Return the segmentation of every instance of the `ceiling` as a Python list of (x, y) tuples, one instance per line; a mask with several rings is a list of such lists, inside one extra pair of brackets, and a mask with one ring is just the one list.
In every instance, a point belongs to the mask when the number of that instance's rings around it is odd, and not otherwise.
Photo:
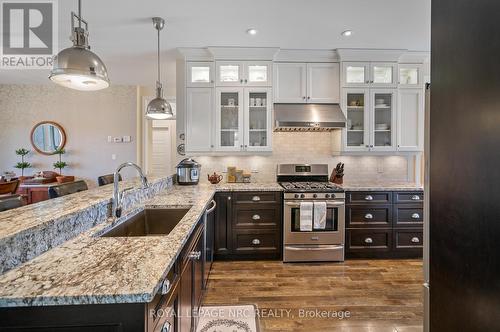
[[(262, 47), (276, 47), (294, 49), (375, 48), (393, 48), (426, 51), (430, 50), (430, 0), (214, 0), (210, 1), (196, 0), (82, 0), (82, 16), (89, 22), (90, 42), (93, 51), (97, 53), (107, 65), (112, 84), (154, 85), (155, 79), (156, 33), (151, 22), (151, 17), (160, 16), (166, 19), (166, 28), (162, 33), (162, 81), (167, 85), (167, 89), (175, 87), (175, 47), (235, 46)], [(1, 70), (0, 75), (0, 84), (23, 83), (29, 84), (48, 83), (46, 70)], [(77, 0), (59, 0), (59, 47), (63, 48), (71, 45), (68, 39), (70, 32), (70, 10), (76, 11)], [(343, 37), (340, 32), (351, 28), (354, 32), (351, 37)], [(258, 29), (258, 34), (253, 37), (245, 33), (251, 27)]]

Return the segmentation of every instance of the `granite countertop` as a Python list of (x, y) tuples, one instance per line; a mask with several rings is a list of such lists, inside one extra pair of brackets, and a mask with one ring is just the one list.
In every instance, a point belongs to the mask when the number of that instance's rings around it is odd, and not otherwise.
[[(119, 220), (111, 218), (61, 245), (11, 270), (0, 276), (0, 307), (84, 304), (126, 303), (139, 303), (150, 302), (159, 289), (160, 285), (194, 229), (196, 224), (210, 203), (216, 191), (275, 191), (283, 189), (276, 183), (224, 184), (217, 185), (201, 184), (197, 186), (174, 186), (161, 192)], [(123, 221), (132, 214), (140, 212), (144, 208), (190, 208), (188, 212), (177, 225), (170, 234), (162, 236), (134, 237), (98, 237), (106, 230)]]
[(368, 182), (350, 183), (346, 182), (341, 186), (347, 191), (423, 191), (423, 186), (413, 183), (405, 183), (377, 182)]

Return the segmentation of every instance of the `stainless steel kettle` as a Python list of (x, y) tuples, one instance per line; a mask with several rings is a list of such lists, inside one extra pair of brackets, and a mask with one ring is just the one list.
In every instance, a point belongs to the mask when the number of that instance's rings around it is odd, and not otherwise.
[(199, 181), (201, 165), (194, 160), (190, 158), (186, 158), (181, 161), (176, 167), (177, 171), (177, 183), (181, 185), (196, 185)]

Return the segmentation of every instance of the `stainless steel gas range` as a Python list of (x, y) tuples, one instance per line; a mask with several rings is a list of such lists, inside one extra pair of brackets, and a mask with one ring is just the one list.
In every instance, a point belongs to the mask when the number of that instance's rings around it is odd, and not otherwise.
[(338, 261), (344, 261), (345, 203), (345, 193), (341, 187), (327, 181), (329, 177), (328, 164), (280, 164), (277, 168), (277, 180), (284, 189), (284, 233), (283, 258), (284, 262)]

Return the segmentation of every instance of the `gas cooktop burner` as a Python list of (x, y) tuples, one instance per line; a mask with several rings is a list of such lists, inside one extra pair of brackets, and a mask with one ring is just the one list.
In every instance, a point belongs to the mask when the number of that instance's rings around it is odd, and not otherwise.
[(327, 182), (281, 182), (280, 184), (286, 191), (291, 192), (343, 192), (344, 190), (343, 188), (333, 183)]

